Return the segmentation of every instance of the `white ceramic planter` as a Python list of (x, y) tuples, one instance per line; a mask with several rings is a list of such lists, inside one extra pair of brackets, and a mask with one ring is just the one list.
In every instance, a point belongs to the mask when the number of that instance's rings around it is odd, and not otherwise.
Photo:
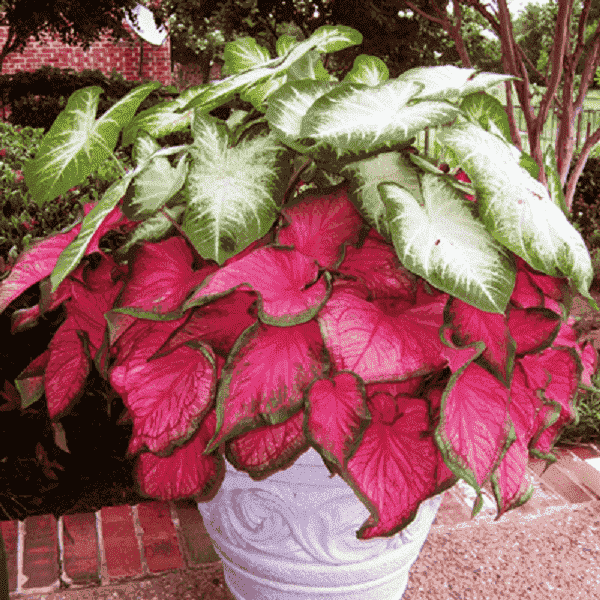
[(358, 540), (355, 534), (370, 513), (346, 483), (338, 476), (332, 478), (318, 453), (311, 447), (289, 469), (279, 472), (260, 482), (252, 480), (247, 473), (235, 470), (226, 460), (227, 471), (221, 489), (212, 501), (198, 504), (205, 526), (222, 561), (226, 582), (234, 596), (239, 600), (399, 600), (405, 591), (409, 570), (416, 559), (428, 534), (442, 499), (441, 494), (423, 502), (414, 521), (403, 531), (390, 538)]

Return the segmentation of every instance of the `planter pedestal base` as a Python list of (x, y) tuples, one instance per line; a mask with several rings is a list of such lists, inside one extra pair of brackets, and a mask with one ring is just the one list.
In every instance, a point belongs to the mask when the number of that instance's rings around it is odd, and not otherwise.
[(363, 540), (356, 539), (356, 532), (370, 514), (348, 485), (338, 476), (332, 478), (318, 453), (311, 447), (288, 469), (275, 474), (262, 481), (253, 481), (247, 473), (235, 470), (226, 460), (227, 472), (221, 488), (212, 501), (198, 504), (205, 526), (222, 561), (226, 582), (236, 600), (400, 600), (407, 585), (409, 569), (417, 558), (431, 527), (442, 499), (440, 494), (422, 503), (415, 519), (406, 529), (390, 538)]

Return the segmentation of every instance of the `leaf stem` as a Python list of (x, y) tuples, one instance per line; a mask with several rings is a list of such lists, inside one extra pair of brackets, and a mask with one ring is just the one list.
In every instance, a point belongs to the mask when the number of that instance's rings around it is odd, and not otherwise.
[(300, 167), (292, 176), (289, 183), (283, 198), (282, 207), (287, 201), (291, 190), (295, 186), (296, 182), (299, 178), (303, 171), (307, 169), (309, 165), (313, 162), (313, 158), (309, 158), (306, 162), (301, 165)]

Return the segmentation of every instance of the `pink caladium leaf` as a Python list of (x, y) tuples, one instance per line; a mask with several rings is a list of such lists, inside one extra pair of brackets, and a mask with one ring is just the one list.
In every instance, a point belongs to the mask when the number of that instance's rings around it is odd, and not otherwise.
[(545, 296), (559, 302), (564, 302), (569, 294), (569, 289), (568, 278), (562, 277), (555, 277), (545, 274), (534, 269), (525, 261), (521, 257), (517, 257), (517, 269), (523, 269), (527, 272), (532, 284), (538, 287)]
[(83, 390), (85, 382), (91, 370), (90, 360), (86, 350), (87, 338), (85, 334), (69, 327), (66, 320), (57, 331), (49, 345), (50, 356), (44, 377), (44, 384), (49, 416), (51, 420), (57, 420), (63, 417), (71, 405), (79, 396)]
[(511, 398), (509, 413), (515, 429), (516, 439), (508, 449), (498, 468), (491, 476), (491, 480), (498, 508), (496, 521), (507, 511), (518, 507), (528, 500), (533, 490), (530, 479), (527, 473), (528, 457), (528, 446), (535, 429), (538, 413), (542, 406), (542, 402), (528, 385), (526, 374), (522, 364), (518, 359), (514, 369), (510, 392)]
[(217, 433), (207, 449), (208, 454), (222, 443), (238, 435), (266, 424), (282, 423), (302, 407), (304, 389), (328, 367), (324, 352), (324, 346), (318, 326), (314, 320), (296, 326), (283, 328), (257, 323), (245, 331), (235, 344), (224, 368), (216, 399), (217, 423)]
[[(194, 258), (188, 245), (182, 238), (173, 237), (156, 243), (146, 242), (138, 248), (134, 258), (131, 262), (128, 276), (122, 292), (115, 304), (115, 308), (127, 307), (139, 309), (141, 315), (145, 312), (164, 314), (177, 311), (189, 293), (209, 275), (218, 271), (218, 265), (206, 263), (196, 272), (192, 268)], [(114, 343), (118, 338), (135, 320), (134, 316), (116, 313), (111, 311), (108, 316), (110, 342)]]
[(133, 416), (133, 434), (128, 449), (128, 455), (133, 455), (145, 448), (160, 456), (168, 455), (176, 445), (180, 445), (191, 437), (202, 419), (213, 408), (216, 386), (216, 359), (211, 348), (197, 341), (193, 348), (188, 345), (181, 346), (166, 356), (151, 362), (147, 360), (165, 340), (163, 324), (152, 322), (152, 326), (145, 328), (144, 343), (135, 345), (124, 359), (115, 364), (110, 371), (110, 381)]
[(553, 343), (553, 346), (567, 346), (575, 349), (580, 356), (583, 344), (579, 342), (574, 328), (575, 322), (575, 318), (571, 316), (565, 321), (561, 322), (559, 330)]
[(451, 298), (445, 308), (445, 322), (450, 323), (458, 345), (465, 346), (477, 341), (484, 342), (485, 348), (482, 354), (478, 359), (479, 363), (486, 368), (507, 385), (510, 379), (514, 362), (516, 343), (509, 333), (508, 320), (506, 314), (498, 314), (486, 312), (468, 304), (457, 298)]
[(371, 396), (378, 392), (387, 392), (395, 396), (400, 394), (407, 395), (417, 395), (417, 391), (421, 388), (426, 378), (422, 375), (417, 377), (410, 378), (400, 382), (370, 383), (365, 386), (367, 396)]
[(545, 308), (532, 308), (522, 309), (512, 307), (509, 312), (508, 319), (508, 326), (511, 336), (516, 341), (516, 355), (521, 356), (528, 354), (536, 354), (549, 347), (553, 344), (561, 326), (561, 318), (555, 312)]
[[(70, 274), (59, 286), (55, 292), (52, 292), (52, 286), (50, 277), (46, 277), (39, 283), (40, 297), (39, 306), (40, 316), (51, 310), (56, 308), (63, 302), (69, 299), (72, 295), (73, 285), (76, 284), (85, 285), (84, 272), (87, 266), (87, 256)], [(103, 257), (102, 263), (109, 261), (114, 262), (111, 257)]]
[(66, 303), (67, 313), (67, 318), (61, 327), (83, 331), (87, 334), (90, 344), (91, 354), (93, 358), (102, 344), (107, 329), (104, 314), (111, 309), (123, 285), (123, 281), (113, 282), (108, 271), (109, 276), (100, 290), (90, 290), (74, 281), (72, 287), (72, 298)]
[[(111, 256), (103, 256), (99, 264), (94, 268), (89, 264), (79, 263), (83, 268), (81, 271), (81, 279), (79, 282), (88, 289), (95, 292), (104, 292), (107, 286), (113, 286), (125, 278), (129, 270), (127, 265), (118, 265)], [(79, 266), (70, 276), (71, 279), (78, 280), (74, 276), (79, 270)]]
[(575, 408), (574, 404), (582, 371), (582, 364), (575, 349), (567, 346), (554, 346), (536, 355), (527, 355), (519, 359), (524, 369), (529, 387), (538, 391), (544, 403), (546, 410), (538, 412), (534, 436), (531, 442), (530, 447), (536, 456), (543, 458), (552, 457), (551, 450), (557, 436), (564, 426), (575, 420)]
[(341, 260), (344, 244), (357, 244), (361, 230), (365, 224), (360, 214), (348, 198), (346, 187), (341, 187), (327, 195), (318, 195), (308, 194), (300, 198), (298, 202), (285, 208), (281, 212), (286, 223), (277, 230), (277, 244), (285, 246), (292, 246), (304, 255), (316, 261), (323, 268), (335, 268)]
[(175, 448), (169, 456), (161, 457), (149, 452), (144, 452), (139, 456), (136, 467), (136, 477), (139, 484), (138, 491), (141, 495), (165, 501), (193, 497), (199, 502), (211, 501), (216, 495), (225, 477), (225, 462), (221, 453), (215, 453), (207, 456), (203, 454), (207, 441), (215, 432), (216, 418), (214, 410), (208, 413), (191, 439), (182, 445)]
[[(256, 240), (244, 249), (228, 259), (224, 262), (221, 268), (235, 263), (251, 254), (256, 250), (273, 244), (275, 239), (275, 233), (273, 228), (264, 236)], [(207, 265), (212, 265), (216, 264), (213, 260), (204, 262)]]
[(0, 397), (6, 401), (3, 405), (0, 406), (0, 411), (4, 412), (16, 410), (21, 408), (21, 397), (16, 389), (9, 381), (5, 380), (4, 385), (4, 391), (0, 391)]
[(449, 367), (453, 373), (457, 372), (466, 365), (466, 364), (475, 360), (482, 354), (485, 348), (484, 342), (480, 341), (473, 343), (468, 346), (456, 346), (450, 340), (448, 347), (444, 347), (442, 350), (442, 355), (447, 361)]
[(435, 432), (437, 445), (444, 457), (446, 463), (455, 474), (463, 479), (477, 491), (478, 499), (473, 510), (474, 517), (481, 508), (482, 504), (481, 487), (498, 464), (506, 448), (514, 439), (514, 429), (509, 417), (509, 390), (497, 378), (475, 362), (469, 362), (462, 366), (451, 377), (441, 398), (441, 407), (440, 420)]
[(426, 281), (423, 279), (417, 279), (416, 296), (415, 305), (422, 305), (432, 301), (434, 299), (446, 302), (450, 297), (448, 294), (432, 286)]
[(355, 373), (366, 383), (386, 381), (398, 381), (429, 373), (443, 366), (445, 361), (441, 355), (442, 345), (437, 332), (442, 324), (442, 315), (445, 302), (444, 297), (430, 299), (427, 304), (410, 309), (399, 315), (387, 315), (381, 308), (361, 297), (351, 285), (334, 286), (331, 297), (317, 317), (327, 348), (331, 355), (337, 371), (349, 370)]
[[(65, 279), (58, 288), (70, 282), (70, 298), (65, 302), (67, 318), (56, 333), (53, 345), (53, 362), (62, 360), (59, 356), (62, 351), (62, 339), (71, 340), (64, 343), (70, 354), (68, 361), (73, 364), (77, 361), (82, 365), (97, 355), (105, 340), (106, 328), (104, 313), (111, 308), (122, 286), (122, 282), (118, 278), (122, 272), (110, 257), (105, 257), (96, 270), (88, 269), (84, 281), (89, 281), (93, 287), (91, 291), (86, 284), (77, 280)], [(73, 389), (63, 385), (65, 374), (58, 372), (58, 379), (55, 387), (56, 395), (47, 399), (60, 413), (64, 413), (78, 393), (73, 393)], [(79, 336), (83, 335), (88, 345), (88, 350), (84, 352), (69, 332), (73, 331)], [(89, 372), (88, 364), (77, 374), (76, 370), (72, 370), (73, 384), (83, 376), (83, 383)], [(117, 276), (117, 282), (113, 280), (113, 275)], [(46, 384), (47, 389), (49, 384), (47, 379)], [(61, 398), (61, 388), (64, 394)]]
[(257, 318), (257, 312), (255, 307), (256, 293), (238, 290), (234, 293), (220, 298), (211, 303), (192, 310), (187, 317), (185, 323), (174, 331), (150, 360), (166, 355), (185, 343), (192, 340), (201, 340), (211, 346), (215, 352), (226, 358), (231, 350), (234, 344), (243, 331), (256, 322)]
[[(139, 351), (139, 348), (145, 345), (145, 340), (152, 335), (153, 343), (160, 344), (164, 343), (169, 336), (185, 321), (185, 317), (182, 317), (175, 321), (155, 321), (143, 319), (136, 319), (132, 325), (128, 327), (114, 344), (109, 343), (109, 351), (112, 361), (112, 367), (122, 366), (134, 352)], [(148, 359), (152, 356), (153, 352), (148, 351)]]
[(10, 272), (9, 276), (0, 283), (0, 313), (4, 311), (12, 301), (18, 297), (30, 287), (50, 275), (55, 266), (60, 254), (77, 236), (76, 231), (72, 230), (66, 233), (54, 235), (47, 239), (35, 243), (26, 251), (21, 254)]
[(84, 265), (80, 264), (75, 271), (73, 271), (69, 277), (62, 282), (54, 293), (50, 292), (51, 284), (49, 276), (45, 278), (39, 283), (40, 291), (40, 299), (39, 303), (29, 308), (17, 310), (13, 314), (11, 318), (11, 333), (14, 334), (35, 327), (38, 323), (39, 318), (46, 312), (54, 311), (72, 296), (72, 288), (75, 281), (79, 281), (82, 276)]
[(247, 472), (254, 481), (262, 481), (274, 473), (285, 469), (292, 465), (296, 458), (308, 449), (308, 443), (303, 428), (303, 423), (306, 418), (302, 409), (283, 422), (256, 428), (246, 433), (239, 435), (225, 444), (225, 455), (230, 463), (237, 469)]
[(345, 275), (355, 276), (370, 289), (374, 298), (392, 298), (405, 301), (407, 306), (416, 304), (416, 277), (402, 266), (393, 247), (388, 244), (372, 229), (360, 249), (350, 246), (346, 247), (344, 259), (339, 267), (339, 271)]
[(346, 468), (347, 460), (353, 453), (371, 419), (367, 406), (365, 386), (358, 376), (350, 372), (342, 372), (329, 379), (318, 379), (311, 384), (307, 391), (306, 414), (306, 436), (324, 458), (341, 470)]
[(294, 326), (311, 320), (325, 303), (331, 292), (331, 276), (327, 271), (320, 275), (315, 261), (289, 247), (262, 247), (242, 259), (221, 269), (209, 277), (181, 307), (184, 311), (195, 306), (201, 306), (242, 286), (242, 290), (250, 289), (258, 294), (258, 316), (263, 323), (280, 326)]
[(592, 382), (591, 378), (594, 373), (596, 373), (598, 366), (598, 354), (596, 348), (589, 342), (585, 342), (584, 347), (581, 353), (581, 359), (583, 367), (582, 379), (582, 383), (587, 386), (592, 386)]
[[(441, 400), (445, 387), (447, 384), (447, 380), (443, 380), (440, 384), (428, 388), (425, 392), (425, 397), (429, 404), (430, 410), (430, 429), (422, 434), (423, 437), (432, 437), (439, 423), (441, 404)], [(442, 454), (438, 453), (437, 469), (435, 479), (437, 487), (442, 491), (454, 485), (459, 479), (446, 464)]]
[(523, 265), (525, 261), (521, 262), (517, 261), (517, 269), (515, 283), (510, 299), (510, 303), (515, 306), (521, 308), (544, 307), (544, 295), (540, 288), (534, 284), (528, 272)]
[(421, 502), (439, 492), (436, 480), (440, 455), (431, 437), (422, 437), (430, 425), (427, 402), (423, 399), (401, 396), (395, 397), (388, 393), (378, 392), (368, 400), (368, 408), (372, 416), (371, 422), (364, 432), (359, 444), (347, 463), (347, 469), (341, 474), (371, 513), (357, 533), (357, 538), (366, 540), (378, 537), (390, 537), (408, 525), (414, 518)]
[(526, 469), (528, 462), (528, 455), (527, 446), (518, 438), (508, 449), (497, 470), (492, 473), (491, 478), (492, 486), (499, 509), (495, 520), (499, 519), (503, 514), (522, 505), (530, 499), (534, 491), (532, 480)]
[[(65, 232), (53, 235), (39, 242), (34, 243), (28, 250), (21, 254), (7, 278), (0, 283), (0, 314), (6, 309), (10, 303), (30, 287), (51, 274), (63, 250), (77, 237), (81, 229), (81, 222)], [(128, 222), (117, 205), (104, 220), (101, 226), (95, 233), (86, 249), (85, 255), (100, 251), (98, 242), (108, 231)], [(89, 203), (84, 206), (85, 217), (94, 208), (95, 203)]]
[(41, 398), (44, 393), (44, 373), (49, 362), (51, 351), (48, 349), (32, 361), (18, 376), (15, 381), (15, 385), (21, 397), (21, 404), (22, 408), (26, 408)]

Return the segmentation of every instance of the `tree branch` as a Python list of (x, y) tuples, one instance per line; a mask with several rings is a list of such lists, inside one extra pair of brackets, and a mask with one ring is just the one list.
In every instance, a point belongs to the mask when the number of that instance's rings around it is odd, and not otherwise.
[(408, 0), (404, 0), (405, 4), (414, 12), (418, 14), (424, 18), (429, 20), (441, 26), (446, 30), (444, 23), (441, 19), (428, 14), (423, 11), (417, 7), (411, 2)]
[[(567, 47), (567, 37), (566, 32), (568, 32), (572, 5), (570, 0), (558, 0), (559, 4), (558, 15), (555, 30), (555, 43), (553, 44), (551, 56), (552, 68), (552, 75), (548, 86), (540, 104), (540, 110), (538, 114), (538, 118), (545, 122), (552, 99), (556, 96), (563, 73), (563, 64)], [(568, 2), (570, 6), (565, 6)]]
[(504, 83), (505, 87), (507, 104), (506, 109), (509, 122), (509, 127), (513, 143), (521, 152), (523, 151), (522, 144), (521, 135), (516, 123), (513, 104), (512, 101), (512, 92), (511, 81), (505, 81)]
[(587, 92), (597, 68), (599, 67), (600, 49), (600, 20), (597, 27), (597, 36), (594, 44), (591, 49), (591, 55), (586, 62), (582, 76), (578, 95), (574, 106), (575, 110), (581, 110)]
[(590, 153), (593, 148), (600, 140), (600, 128), (598, 128), (591, 136), (587, 138), (577, 161), (568, 180), (565, 196), (565, 200), (567, 208), (570, 212), (577, 181), (584, 168)]

